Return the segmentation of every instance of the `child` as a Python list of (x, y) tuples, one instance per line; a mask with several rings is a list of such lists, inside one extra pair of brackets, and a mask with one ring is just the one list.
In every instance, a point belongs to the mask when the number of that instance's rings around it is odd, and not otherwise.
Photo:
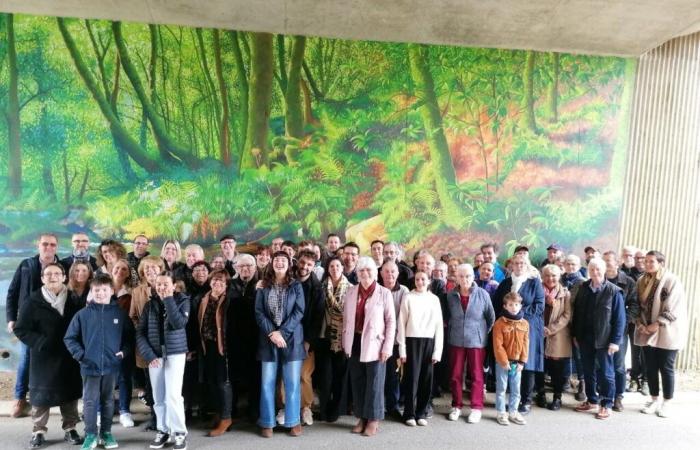
[[(99, 443), (107, 449), (117, 448), (118, 444), (111, 433), (111, 428), (114, 405), (113, 392), (121, 370), (122, 360), (129, 355), (133, 347), (133, 328), (128, 316), (113, 299), (114, 292), (111, 275), (100, 273), (91, 282), (90, 296), (93, 300), (75, 315), (70, 324), (64, 338), (65, 345), (71, 354), (80, 364), (83, 383), (83, 397), (85, 428), (86, 436), (81, 449), (86, 450), (95, 448)], [(99, 441), (97, 433), (97, 419), (98, 409), (101, 416)]]
[(185, 420), (184, 401), (182, 395), (182, 389), (186, 358), (188, 350), (186, 328), (190, 313), (190, 302), (187, 296), (175, 291), (175, 285), (171, 272), (165, 272), (157, 276), (155, 283), (156, 296), (146, 303), (136, 331), (138, 351), (149, 364), (149, 377), (151, 382), (158, 430), (155, 438), (150, 445), (150, 449), (162, 449), (170, 440), (170, 435), (174, 434), (174, 450), (186, 450), (187, 445), (186, 440), (187, 431)]
[[(496, 363), (496, 398), (497, 422), (502, 425), (507, 425), (511, 422), (521, 425), (525, 425), (526, 421), (518, 411), (518, 406), (520, 399), (520, 392), (521, 372), (528, 359), (529, 333), (529, 323), (523, 318), (522, 299), (516, 292), (508, 292), (503, 299), (504, 308), (501, 316), (495, 323), (493, 330), (493, 344)], [(507, 413), (505, 407), (505, 393), (508, 386), (510, 390)]]

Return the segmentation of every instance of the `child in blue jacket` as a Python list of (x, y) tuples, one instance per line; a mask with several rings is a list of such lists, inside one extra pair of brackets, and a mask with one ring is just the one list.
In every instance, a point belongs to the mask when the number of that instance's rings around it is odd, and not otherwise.
[[(117, 448), (118, 444), (111, 433), (111, 428), (114, 406), (113, 393), (121, 368), (122, 361), (133, 349), (133, 325), (127, 314), (118, 305), (114, 299), (112, 279), (109, 274), (98, 274), (91, 283), (91, 296), (93, 300), (75, 315), (70, 324), (64, 338), (65, 345), (74, 358), (80, 363), (83, 386), (83, 408), (86, 434), (82, 450), (94, 449), (100, 443), (107, 449)], [(97, 416), (99, 410), (101, 418), (99, 439), (97, 432)]]

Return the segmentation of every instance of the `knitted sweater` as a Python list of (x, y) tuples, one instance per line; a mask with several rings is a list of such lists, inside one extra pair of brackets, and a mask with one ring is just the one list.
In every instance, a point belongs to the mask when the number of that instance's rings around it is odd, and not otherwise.
[(435, 340), (434, 345), (433, 360), (440, 361), (442, 353), (443, 343), (443, 320), (440, 302), (437, 296), (429, 292), (420, 293), (414, 290), (405, 295), (401, 304), (398, 325), (398, 334), (397, 338), (399, 347), (399, 353), (402, 358), (406, 358), (406, 338), (431, 338)]

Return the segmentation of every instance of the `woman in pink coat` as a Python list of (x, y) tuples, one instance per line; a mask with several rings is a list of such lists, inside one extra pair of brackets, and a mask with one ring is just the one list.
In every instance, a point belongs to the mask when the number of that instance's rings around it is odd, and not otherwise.
[(348, 289), (345, 295), (342, 339), (343, 349), (349, 358), (349, 374), (352, 391), (353, 409), (359, 420), (352, 430), (353, 433), (361, 433), (367, 437), (377, 434), (379, 421), (384, 419), (384, 397), (383, 392), (385, 380), (386, 362), (392, 353), (396, 328), (396, 321), (392, 293), (377, 282), (377, 266), (372, 258), (363, 257), (358, 260), (356, 268), (359, 284)]

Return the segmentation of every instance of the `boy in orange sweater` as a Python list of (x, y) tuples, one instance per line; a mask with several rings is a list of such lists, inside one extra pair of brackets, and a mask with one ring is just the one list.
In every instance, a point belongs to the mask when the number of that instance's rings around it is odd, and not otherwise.
[[(497, 422), (502, 425), (507, 425), (511, 422), (520, 425), (525, 425), (526, 421), (518, 411), (518, 404), (520, 400), (520, 392), (521, 372), (528, 358), (529, 338), (529, 324), (523, 317), (522, 300), (519, 294), (515, 292), (510, 292), (504, 296), (503, 301), (504, 306), (501, 317), (495, 323), (493, 329), (493, 344), (496, 363), (496, 400)], [(507, 387), (511, 388), (508, 402), (508, 413), (505, 407), (505, 395)]]

